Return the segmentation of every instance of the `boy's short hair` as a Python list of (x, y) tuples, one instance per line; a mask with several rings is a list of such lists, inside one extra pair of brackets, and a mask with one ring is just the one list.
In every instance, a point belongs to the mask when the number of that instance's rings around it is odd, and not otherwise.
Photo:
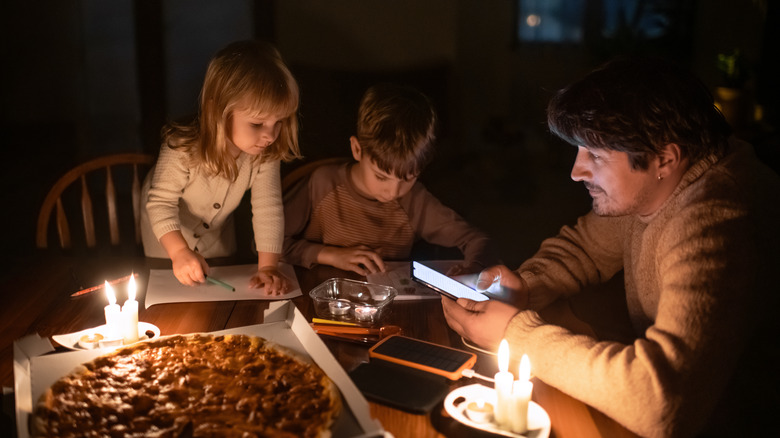
[(559, 91), (548, 104), (548, 125), (552, 133), (574, 145), (608, 149), (626, 152), (634, 169), (647, 169), (650, 158), (656, 155), (666, 144), (675, 143), (679, 145), (683, 155), (694, 162), (712, 153), (722, 154), (731, 131), (723, 116), (715, 106), (712, 96), (704, 84), (687, 70), (665, 59), (654, 57), (619, 57), (598, 68), (582, 79)]
[(357, 137), (363, 154), (374, 161), (381, 170), (402, 179), (418, 176), (432, 159), (437, 117), (432, 102), (423, 94), (412, 87), (386, 83), (382, 83), (370, 87), (363, 96), (358, 110)]

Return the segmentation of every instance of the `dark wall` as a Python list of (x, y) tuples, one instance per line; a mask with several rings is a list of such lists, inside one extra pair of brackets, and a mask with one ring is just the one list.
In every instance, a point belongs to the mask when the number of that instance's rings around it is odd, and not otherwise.
[[(37, 209), (51, 184), (71, 166), (95, 156), (121, 151), (157, 152), (159, 127), (168, 119), (186, 117), (196, 110), (197, 96), (207, 61), (218, 48), (236, 39), (259, 37), (275, 41), (301, 83), (301, 142), (307, 159), (347, 153), (348, 136), (352, 133), (357, 102), (363, 90), (374, 81), (393, 80), (417, 86), (433, 98), (441, 117), (439, 156), (424, 177), (434, 193), (484, 228), (494, 227), (489, 214), (478, 211), (483, 198), (507, 203), (507, 210), (526, 208), (550, 180), (567, 179), (571, 151), (550, 141), (544, 128), (544, 108), (548, 95), (603, 60), (591, 46), (516, 45), (513, 38), (515, 2), (507, 0), (399, 0), (395, 2), (336, 0), (323, 4), (302, 0), (163, 1), (159, 0), (77, 0), (32, 2), (11, 0), (0, 5), (3, 66), (0, 122), (7, 165), (2, 177), (6, 230), (14, 230), (3, 241), (3, 258), (10, 263), (15, 255), (32, 252)], [(713, 87), (717, 80), (713, 57), (718, 52), (742, 46), (765, 80), (756, 82), (758, 99), (777, 123), (777, 50), (764, 39), (763, 28), (777, 32), (777, 8), (774, 2), (715, 0), (686, 2), (693, 6), (685, 43), (690, 47), (689, 64)], [(569, 185), (555, 196), (572, 197), (577, 212), (587, 204), (580, 195), (571, 195)], [(562, 223), (550, 219), (541, 233), (554, 232)], [(534, 238), (517, 257), (534, 251)]]

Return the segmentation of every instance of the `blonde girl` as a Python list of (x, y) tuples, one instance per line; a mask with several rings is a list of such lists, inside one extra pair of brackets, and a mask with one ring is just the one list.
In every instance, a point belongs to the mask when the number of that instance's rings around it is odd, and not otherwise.
[(206, 258), (229, 256), (236, 252), (236, 243), (233, 214), (247, 190), (251, 190), (252, 221), (258, 260), (258, 270), (249, 280), (249, 287), (264, 287), (267, 294), (281, 294), (289, 289), (289, 281), (278, 271), (278, 261), (282, 250), (284, 221), (280, 185), (280, 162), (299, 158), (297, 111), (299, 102), (298, 85), (276, 49), (269, 44), (258, 41), (239, 41), (231, 44), (219, 51), (209, 64), (201, 93), (199, 115), (190, 125), (170, 124), (163, 131), (163, 140), (157, 163), (144, 184), (146, 207), (142, 215), (142, 236), (146, 257), (171, 258), (174, 275), (183, 284), (192, 286), (204, 282), (209, 270)]

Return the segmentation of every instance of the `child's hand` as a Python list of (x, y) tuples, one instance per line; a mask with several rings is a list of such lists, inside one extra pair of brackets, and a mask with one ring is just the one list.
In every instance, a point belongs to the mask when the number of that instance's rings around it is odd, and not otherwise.
[(174, 253), (171, 258), (173, 271), (175, 276), (179, 282), (185, 285), (192, 286), (205, 282), (205, 275), (208, 275), (209, 268), (203, 256), (187, 248), (182, 248)]
[(268, 295), (281, 295), (287, 293), (290, 286), (290, 282), (284, 275), (280, 273), (276, 267), (268, 266), (261, 268), (250, 279), (249, 288), (258, 288), (265, 287), (265, 293)]
[(331, 246), (325, 246), (319, 253), (317, 258), (319, 263), (336, 267), (340, 269), (357, 273), (364, 276), (370, 273), (385, 272), (385, 265), (380, 255), (366, 246), (362, 246), (346, 248)]

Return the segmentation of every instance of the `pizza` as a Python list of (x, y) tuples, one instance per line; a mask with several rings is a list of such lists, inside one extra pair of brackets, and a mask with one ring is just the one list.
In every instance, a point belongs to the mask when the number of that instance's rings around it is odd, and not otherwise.
[(334, 384), (318, 366), (292, 351), (257, 336), (239, 335), (196, 335), (170, 335), (154, 341), (137, 343), (96, 358), (56, 381), (41, 397), (31, 418), (30, 430), (33, 436), (208, 437), (327, 437), (341, 407), (341, 398)]

